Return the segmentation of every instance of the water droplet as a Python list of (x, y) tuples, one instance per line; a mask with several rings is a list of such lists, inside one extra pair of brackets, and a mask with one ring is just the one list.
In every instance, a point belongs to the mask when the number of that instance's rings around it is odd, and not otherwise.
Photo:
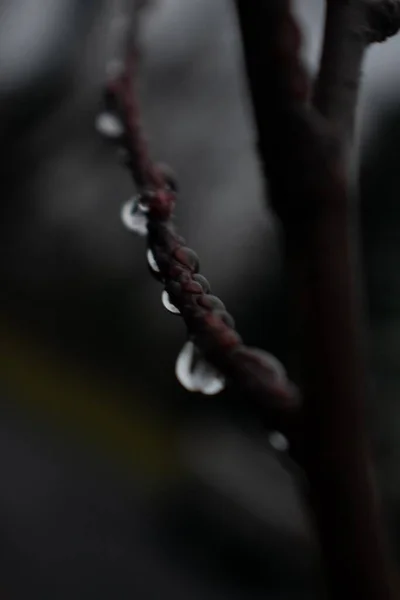
[(289, 444), (288, 440), (283, 434), (278, 431), (274, 431), (269, 434), (269, 442), (272, 447), (276, 450), (280, 452), (284, 452), (288, 450), (289, 448)]
[(180, 312), (178, 308), (171, 302), (170, 297), (167, 291), (165, 289), (162, 293), (162, 303), (165, 308), (170, 312), (174, 314), (180, 314)]
[(154, 273), (160, 273), (160, 268), (159, 268), (154, 256), (154, 255), (151, 249), (149, 248), (147, 251), (147, 261), (150, 268)]
[(176, 375), (178, 380), (184, 388), (189, 391), (198, 392), (208, 395), (212, 395), (217, 394), (225, 388), (225, 378), (208, 363), (202, 356), (200, 352), (193, 342), (187, 341), (178, 356), (176, 363)]
[(125, 226), (130, 230), (143, 236), (147, 235), (148, 232), (147, 227), (147, 215), (140, 210), (137, 197), (134, 198), (123, 204), (121, 211), (121, 218)]
[(123, 125), (120, 119), (114, 114), (110, 112), (102, 112), (97, 116), (95, 124), (97, 131), (102, 135), (108, 138), (115, 139), (119, 138), (123, 135), (124, 129)]

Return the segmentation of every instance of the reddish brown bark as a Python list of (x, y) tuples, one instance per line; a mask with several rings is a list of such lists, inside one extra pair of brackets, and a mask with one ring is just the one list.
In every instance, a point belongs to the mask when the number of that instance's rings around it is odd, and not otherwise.
[[(300, 382), (304, 400), (301, 428), (302, 447), (297, 449), (308, 478), (310, 503), (321, 545), (329, 597), (337, 599), (344, 595), (359, 599), (387, 600), (395, 598), (392, 577), (373, 479), (364, 420), (364, 403), (366, 392), (366, 378), (362, 344), (363, 340), (359, 279), (355, 266), (354, 224), (351, 218), (351, 199), (348, 191), (345, 136), (341, 128), (352, 124), (357, 82), (350, 98), (345, 95), (345, 104), (352, 109), (335, 127), (314, 110), (309, 104), (310, 82), (300, 61), (300, 34), (288, 0), (272, 0), (250, 3), (245, 0), (236, 0), (240, 28), (243, 40), (244, 57), (254, 110), (260, 156), (268, 183), (271, 203), (281, 220), (286, 238), (288, 276), (291, 282), (292, 307), (297, 315), (298, 330), (297, 353), (301, 357)], [(321, 90), (329, 92), (324, 72), (320, 80), (318, 105), (329, 106)], [(357, 68), (358, 58), (352, 57)], [(331, 114), (333, 107), (323, 112)]]

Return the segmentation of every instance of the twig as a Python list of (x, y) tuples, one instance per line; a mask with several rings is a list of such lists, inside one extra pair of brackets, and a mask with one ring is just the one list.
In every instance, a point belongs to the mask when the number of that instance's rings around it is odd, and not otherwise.
[[(350, 207), (343, 140), (345, 129), (353, 119), (354, 110), (351, 104), (357, 100), (357, 90), (336, 95), (347, 108), (346, 115), (338, 115), (340, 133), (310, 107), (308, 100), (310, 84), (300, 61), (300, 31), (290, 11), (290, 0), (250, 3), (245, 0), (236, 0), (244, 51), (244, 56), (259, 138), (258, 145), (269, 185), (272, 205), (281, 219), (286, 235), (287, 263), (301, 329), (298, 341), (298, 351), (303, 360), (301, 378), (304, 397), (303, 432), (304, 437), (303, 462), (310, 486), (310, 501), (318, 531), (325, 565), (327, 585), (331, 598), (348, 597), (387, 600), (394, 598), (392, 578), (373, 485), (364, 421), (365, 371), (361, 348), (360, 306), (351, 239)], [(328, 99), (323, 101), (319, 101), (331, 115), (336, 111)], [(337, 4), (357, 4), (338, 0)]]
[(355, 125), (362, 65), (366, 51), (371, 43), (384, 40), (398, 31), (400, 24), (400, 1), (394, 0), (326, 0), (327, 5), (323, 46), (319, 71), (315, 85), (313, 102), (318, 111), (336, 127), (342, 141), (347, 161), (351, 159), (352, 143)]
[(119, 142), (127, 154), (126, 162), (140, 195), (140, 203), (147, 217), (148, 244), (158, 269), (157, 278), (162, 281), (172, 303), (179, 311), (186, 325), (189, 339), (200, 349), (205, 359), (242, 390), (247, 400), (257, 402), (267, 413), (271, 427), (282, 428), (299, 406), (299, 398), (296, 387), (288, 380), (282, 366), (275, 358), (265, 352), (244, 346), (234, 326), (234, 322), (221, 301), (211, 294), (207, 280), (198, 274), (198, 258), (177, 232), (173, 224), (173, 212), (176, 200), (176, 185), (165, 177), (161, 169), (151, 160), (140, 125), (140, 116), (134, 82), (137, 65), (136, 50), (131, 48), (128, 57), (125, 70), (121, 75), (109, 83), (106, 93), (107, 105), (123, 120), (124, 132)]
[(319, 71), (315, 85), (313, 102), (318, 111), (336, 127), (348, 158), (351, 152), (356, 110), (358, 103), (358, 95), (360, 86), (361, 66), (368, 43), (365, 33), (367, 22), (367, 12), (364, 0), (349, 2), (326, 0), (327, 7), (325, 23), (324, 40)]

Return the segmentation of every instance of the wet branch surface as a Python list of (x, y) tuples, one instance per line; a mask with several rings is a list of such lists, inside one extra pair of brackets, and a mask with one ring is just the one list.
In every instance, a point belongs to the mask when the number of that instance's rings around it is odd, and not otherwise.
[[(384, 38), (398, 30), (398, 2), (329, 1), (324, 51), (314, 100), (321, 113), (310, 106), (311, 86), (300, 59), (301, 36), (288, 0), (249, 3), (244, 0), (236, 0), (244, 56), (258, 136), (258, 149), (269, 188), (271, 204), (281, 220), (286, 238), (286, 266), (291, 287), (292, 307), (297, 319), (297, 353), (301, 360), (298, 376), (304, 404), (297, 434), (293, 438), (293, 455), (304, 467), (309, 483), (309, 500), (321, 546), (328, 597), (337, 599), (345, 594), (352, 598), (394, 599), (393, 572), (387, 556), (386, 542), (381, 522), (369, 453), (364, 416), (366, 377), (362, 345), (363, 339), (360, 283), (355, 267), (354, 223), (350, 217), (353, 201), (348, 191), (346, 156), (357, 102), (361, 60), (368, 43)], [(343, 27), (350, 33), (348, 42)], [(355, 22), (357, 15), (364, 19)]]
[[(296, 370), (297, 387), (287, 377), (279, 362), (266, 352), (246, 347), (235, 329), (234, 322), (221, 301), (211, 294), (209, 283), (199, 273), (199, 260), (176, 230), (172, 219), (178, 191), (175, 180), (151, 160), (140, 124), (140, 115), (135, 88), (137, 53), (130, 46), (123, 72), (108, 83), (105, 98), (107, 108), (121, 119), (124, 128), (118, 143), (125, 152), (125, 161), (138, 191), (138, 200), (147, 220), (147, 242), (157, 268), (151, 272), (159, 279), (186, 324), (188, 337), (214, 367), (242, 392), (244, 400), (261, 405), (270, 426), (291, 433), (292, 457), (303, 467), (308, 479), (308, 500), (320, 542), (328, 597), (337, 599), (345, 594), (355, 599), (394, 600), (392, 568), (387, 557), (386, 542), (381, 523), (364, 422), (364, 403), (367, 385), (362, 345), (363, 339), (361, 291), (355, 264), (355, 225), (350, 215), (353, 201), (349, 194), (348, 163), (352, 141), (362, 59), (369, 43), (381, 41), (397, 32), (400, 24), (400, 3), (396, 0), (329, 0), (321, 65), (314, 92), (300, 58), (301, 32), (292, 14), (290, 0), (235, 1), (257, 134), (257, 145), (273, 208), (281, 221), (285, 235), (287, 276), (290, 282), (295, 318), (295, 353), (300, 361)], [(300, 411), (300, 389), (304, 405)]]
[(235, 328), (233, 319), (220, 299), (212, 295), (208, 281), (198, 273), (199, 261), (194, 251), (186, 246), (186, 242), (177, 231), (173, 222), (175, 205), (177, 198), (177, 186), (171, 174), (167, 173), (151, 160), (142, 130), (135, 84), (137, 65), (137, 53), (130, 48), (125, 69), (121, 75), (109, 82), (106, 92), (106, 107), (120, 117), (124, 125), (124, 132), (119, 141), (120, 146), (126, 150), (125, 163), (132, 175), (141, 205), (145, 210), (147, 221), (147, 241), (160, 273), (152, 272), (163, 284), (173, 305), (177, 307), (186, 325), (188, 337), (201, 352), (205, 359), (227, 378), (228, 382), (241, 390), (246, 401), (260, 407), (267, 416), (271, 428), (286, 429), (286, 423), (296, 415), (300, 400), (297, 388), (289, 381), (283, 368), (277, 359), (266, 352), (245, 346)]

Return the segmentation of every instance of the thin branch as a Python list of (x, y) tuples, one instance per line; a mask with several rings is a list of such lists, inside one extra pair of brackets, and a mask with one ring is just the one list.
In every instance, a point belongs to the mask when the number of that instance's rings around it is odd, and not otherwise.
[[(236, 0), (246, 67), (259, 139), (258, 144), (273, 207), (281, 219), (286, 236), (287, 262), (296, 312), (299, 318), (298, 353), (303, 359), (301, 376), (304, 399), (302, 460), (309, 481), (310, 501), (322, 548), (329, 596), (336, 599), (345, 595), (354, 598), (388, 600), (394, 598), (391, 566), (386, 555), (386, 542), (381, 523), (371, 469), (364, 417), (366, 378), (363, 356), (359, 283), (355, 273), (347, 176), (347, 170), (342, 141), (354, 113), (347, 92), (343, 93), (346, 115), (340, 115), (340, 132), (308, 105), (310, 84), (300, 60), (300, 31), (291, 13), (289, 0), (250, 3), (245, 0)], [(331, 112), (336, 111), (328, 99), (318, 102)], [(356, 89), (351, 91), (352, 102), (356, 102)]]
[(318, 111), (336, 127), (348, 159), (351, 153), (360, 84), (361, 70), (363, 60), (368, 43), (365, 33), (367, 24), (367, 10), (364, 0), (348, 2), (326, 0), (327, 8), (325, 22), (324, 40), (319, 71), (315, 85), (313, 102)]
[(221, 300), (212, 295), (207, 280), (198, 274), (199, 265), (197, 255), (186, 245), (185, 241), (177, 232), (173, 223), (173, 212), (176, 200), (176, 186), (151, 159), (141, 128), (139, 109), (135, 87), (135, 77), (137, 69), (137, 53), (134, 47), (127, 54), (126, 67), (123, 73), (108, 84), (106, 92), (106, 101), (108, 109), (119, 115), (124, 125), (123, 133), (118, 142), (126, 151), (126, 165), (130, 170), (147, 218), (147, 241), (157, 266), (156, 277), (163, 283), (172, 303), (179, 311), (186, 325), (188, 337), (202, 353), (206, 360), (227, 377), (228, 381), (239, 387), (248, 401), (260, 404), (269, 417), (271, 427), (284, 428), (287, 420), (291, 420), (299, 405), (299, 398), (296, 387), (288, 380), (283, 368), (276, 358), (263, 351), (246, 347), (235, 329), (234, 322)]
[(327, 5), (322, 53), (319, 71), (315, 84), (313, 102), (316, 109), (334, 125), (342, 142), (347, 161), (350, 162), (358, 101), (362, 66), (366, 51), (371, 43), (382, 41), (398, 32), (400, 25), (400, 2), (396, 0), (325, 0)]

